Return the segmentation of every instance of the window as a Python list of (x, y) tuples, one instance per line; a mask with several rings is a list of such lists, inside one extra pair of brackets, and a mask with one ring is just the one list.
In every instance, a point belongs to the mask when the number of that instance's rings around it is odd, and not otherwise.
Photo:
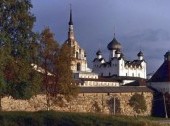
[(80, 71), (81, 69), (81, 64), (79, 63), (77, 63), (77, 71)]
[(133, 78), (134, 77), (134, 73), (132, 73)]
[(101, 76), (103, 76), (103, 73), (101, 73)]
[(128, 75), (126, 72), (126, 77)]
[(111, 73), (109, 71), (109, 76), (111, 76)]
[(138, 73), (138, 77), (140, 77), (140, 73)]
[(76, 52), (76, 59), (78, 59), (78, 52)]

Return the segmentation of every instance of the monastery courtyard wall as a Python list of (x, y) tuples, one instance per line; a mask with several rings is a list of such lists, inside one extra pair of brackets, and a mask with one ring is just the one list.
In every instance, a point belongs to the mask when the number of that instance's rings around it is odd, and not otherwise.
[[(131, 93), (79, 93), (77, 97), (69, 102), (65, 100), (60, 99), (57, 103), (53, 103), (50, 108), (52, 110), (58, 111), (73, 112), (95, 112), (107, 114), (117, 114), (135, 116), (133, 115), (138, 115), (129, 104), (129, 100), (135, 92)], [(33, 97), (29, 100), (15, 100), (11, 97), (3, 97), (2, 100), (2, 110), (5, 111), (34, 111), (47, 110), (46, 97), (46, 95), (38, 95)], [(151, 115), (152, 105), (153, 94), (150, 92), (143, 92), (143, 96), (144, 96), (146, 102), (147, 108), (148, 109), (144, 112), (140, 113), (140, 115), (144, 115), (145, 116)], [(142, 92), (137, 92), (141, 95)], [(115, 108), (114, 105), (114, 100), (115, 102)]]

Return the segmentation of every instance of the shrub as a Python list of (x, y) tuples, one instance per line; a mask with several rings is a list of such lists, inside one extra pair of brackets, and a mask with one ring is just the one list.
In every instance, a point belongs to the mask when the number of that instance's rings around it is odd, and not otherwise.
[(97, 113), (101, 112), (101, 109), (97, 101), (94, 101), (94, 103), (92, 105), (91, 111)]
[(146, 103), (145, 99), (144, 98), (143, 94), (139, 94), (135, 93), (131, 98), (129, 101), (129, 104), (132, 108), (133, 106), (134, 111), (136, 111), (138, 113), (145, 112), (147, 110)]

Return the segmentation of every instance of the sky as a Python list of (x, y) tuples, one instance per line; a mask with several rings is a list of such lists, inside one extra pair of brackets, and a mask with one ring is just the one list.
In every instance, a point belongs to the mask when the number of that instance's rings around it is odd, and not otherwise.
[(115, 32), (116, 38), (122, 45), (122, 50), (127, 60), (132, 60), (137, 59), (137, 53), (141, 50), (144, 54), (145, 61), (147, 62), (147, 73), (155, 72), (164, 61), (164, 55), (170, 48), (170, 14), (169, 16), (170, 8), (170, 0), (32, 0), (33, 7), (31, 11), (36, 17), (36, 21), (34, 27), (34, 31), (41, 32), (45, 27), (49, 27), (55, 35), (56, 40), (61, 44), (67, 39), (68, 25), (69, 17), (70, 3), (72, 6), (73, 18), (74, 30), (76, 39), (81, 47), (85, 50), (87, 54), (87, 58), (89, 66), (92, 67), (92, 62), (96, 55), (97, 50), (100, 49), (106, 60), (107, 60), (109, 56), (109, 52), (107, 48), (107, 44), (113, 39)]

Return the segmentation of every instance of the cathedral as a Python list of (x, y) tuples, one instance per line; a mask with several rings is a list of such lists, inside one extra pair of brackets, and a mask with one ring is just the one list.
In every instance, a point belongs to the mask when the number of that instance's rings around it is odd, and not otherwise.
[(146, 62), (145, 62), (143, 53), (140, 51), (137, 55), (137, 59), (130, 61), (125, 59), (124, 55), (121, 50), (121, 45), (117, 40), (114, 34), (114, 37), (112, 41), (107, 45), (108, 50), (110, 54), (109, 55), (109, 60), (107, 61), (103, 58), (102, 53), (99, 49), (96, 54), (96, 58), (93, 61), (93, 72), (97, 73), (101, 76), (121, 76), (134, 77), (145, 78), (146, 80)]

